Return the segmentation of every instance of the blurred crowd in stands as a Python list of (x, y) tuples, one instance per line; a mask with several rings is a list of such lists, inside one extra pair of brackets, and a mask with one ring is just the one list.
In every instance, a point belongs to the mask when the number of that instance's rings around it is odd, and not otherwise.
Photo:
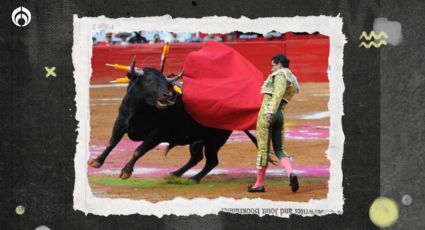
[(97, 46), (120, 45), (124, 45), (140, 43), (150, 43), (150, 44), (167, 42), (172, 43), (194, 43), (212, 40), (219, 42), (231, 42), (263, 40), (281, 40), (283, 36), (281, 32), (272, 31), (265, 34), (251, 33), (243, 33), (237, 31), (225, 34), (215, 33), (211, 34), (201, 33), (185, 33), (187, 32), (180, 33), (157, 31), (139, 31), (114, 33), (103, 30), (97, 33), (92, 37), (93, 41), (93, 45)]

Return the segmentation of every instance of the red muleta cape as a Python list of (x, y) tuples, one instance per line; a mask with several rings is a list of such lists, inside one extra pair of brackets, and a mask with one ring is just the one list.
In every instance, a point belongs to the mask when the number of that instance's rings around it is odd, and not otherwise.
[(261, 87), (263, 83), (263, 74), (252, 64), (240, 54), (232, 48), (218, 42), (212, 41), (207, 43), (201, 50), (189, 53), (183, 64), (184, 71), (183, 82), (183, 100), (188, 113), (199, 123), (205, 126), (215, 128), (231, 130), (246, 130), (255, 129), (258, 113), (262, 102)]

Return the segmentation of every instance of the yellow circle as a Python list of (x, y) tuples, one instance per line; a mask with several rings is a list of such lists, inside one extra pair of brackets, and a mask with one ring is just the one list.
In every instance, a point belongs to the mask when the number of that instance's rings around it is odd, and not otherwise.
[(15, 209), (16, 214), (21, 215), (23, 215), (25, 212), (25, 207), (21, 205), (18, 205)]
[(385, 197), (378, 197), (372, 204), (369, 211), (369, 216), (371, 220), (375, 225), (379, 227), (384, 228), (391, 226), (396, 223), (397, 220), (399, 215), (397, 203), (393, 200)]

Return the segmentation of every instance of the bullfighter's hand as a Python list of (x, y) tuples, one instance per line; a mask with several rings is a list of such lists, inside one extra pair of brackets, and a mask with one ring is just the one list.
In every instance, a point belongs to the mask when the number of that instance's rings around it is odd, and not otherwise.
[(265, 116), (266, 120), (270, 125), (272, 123), (273, 115), (272, 113), (266, 113)]

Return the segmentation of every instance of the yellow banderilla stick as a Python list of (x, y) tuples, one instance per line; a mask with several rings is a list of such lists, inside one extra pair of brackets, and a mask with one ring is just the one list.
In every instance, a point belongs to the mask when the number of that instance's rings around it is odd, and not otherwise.
[(117, 70), (131, 71), (130, 70), (130, 66), (128, 66), (117, 64), (106, 64), (106, 66), (108, 66), (112, 67)]
[[(128, 66), (117, 64), (106, 64), (106, 66), (108, 66), (112, 67), (117, 70), (130, 71), (130, 66)], [(130, 81), (131, 80), (127, 77), (123, 77), (125, 78), (118, 78), (112, 81), (109, 82), (111, 83), (129, 83)]]
[(182, 90), (179, 86), (175, 85), (173, 87), (174, 91), (180, 94), (182, 94)]

